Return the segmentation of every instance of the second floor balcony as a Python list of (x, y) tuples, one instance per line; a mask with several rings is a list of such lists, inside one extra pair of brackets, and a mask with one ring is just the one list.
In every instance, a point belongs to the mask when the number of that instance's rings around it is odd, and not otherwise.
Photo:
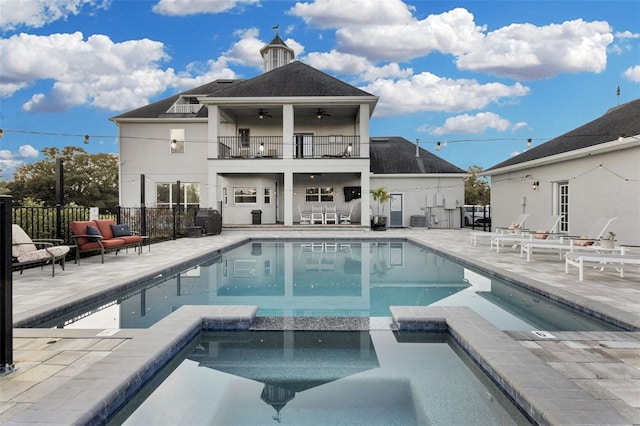
[[(330, 136), (297, 135), (291, 143), (291, 158), (302, 159), (341, 158), (360, 158), (361, 148), (361, 136), (344, 136), (340, 135)], [(219, 136), (218, 141), (218, 158), (225, 159), (245, 159), (272, 158), (280, 159), (285, 158), (284, 140), (283, 136)]]

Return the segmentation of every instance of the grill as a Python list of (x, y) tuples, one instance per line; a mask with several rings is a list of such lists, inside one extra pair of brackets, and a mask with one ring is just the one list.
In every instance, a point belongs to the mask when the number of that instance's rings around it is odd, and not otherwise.
[(215, 235), (221, 233), (222, 223), (222, 217), (218, 210), (208, 209), (200, 209), (197, 214), (195, 218), (195, 225), (201, 227), (205, 235)]

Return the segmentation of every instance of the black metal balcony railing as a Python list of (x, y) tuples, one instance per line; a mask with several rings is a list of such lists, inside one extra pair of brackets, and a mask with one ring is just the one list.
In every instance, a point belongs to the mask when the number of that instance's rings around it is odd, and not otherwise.
[[(301, 135), (295, 137), (293, 145), (293, 158), (360, 158), (360, 136), (321, 136)], [(218, 158), (283, 158), (283, 136), (259, 136), (255, 137), (229, 136), (218, 137), (219, 145)]]

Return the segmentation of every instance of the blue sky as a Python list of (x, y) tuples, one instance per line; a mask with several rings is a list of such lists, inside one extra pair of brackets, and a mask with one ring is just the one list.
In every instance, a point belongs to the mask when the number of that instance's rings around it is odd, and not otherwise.
[[(107, 118), (219, 78), (250, 78), (263, 72), (259, 49), (273, 38), (276, 24), (281, 38), (295, 51), (297, 59), (380, 97), (371, 126), (371, 136), (403, 136), (462, 168), (477, 164), (485, 169), (527, 149), (526, 140), (531, 137), (534, 146), (601, 116), (608, 108), (640, 97), (640, 1), (477, 1), (323, 0), (307, 1), (235, 0), (0, 0), (0, 129), (0, 167), (4, 180), (11, 179), (15, 166), (43, 159), (42, 147), (79, 146), (90, 152), (117, 152), (117, 127)], [(440, 152), (435, 151), (438, 140), (443, 144)], [(89, 143), (84, 145), (84, 134), (90, 135)]]

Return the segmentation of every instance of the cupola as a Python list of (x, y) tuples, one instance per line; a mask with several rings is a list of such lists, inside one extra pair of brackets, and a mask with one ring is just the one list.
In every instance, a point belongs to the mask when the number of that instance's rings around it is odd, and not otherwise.
[(287, 46), (277, 33), (272, 41), (261, 49), (260, 52), (264, 62), (264, 73), (288, 64), (294, 60), (294, 50)]

